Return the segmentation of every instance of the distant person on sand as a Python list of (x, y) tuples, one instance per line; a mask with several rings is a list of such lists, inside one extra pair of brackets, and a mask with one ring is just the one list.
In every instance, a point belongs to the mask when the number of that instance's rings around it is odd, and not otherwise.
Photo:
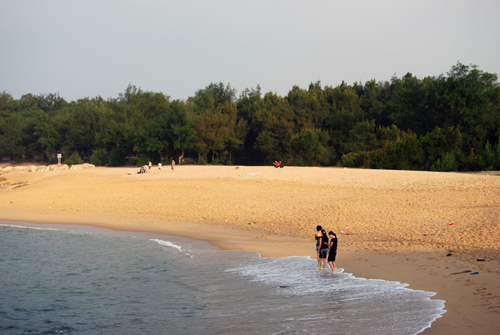
[(317, 231), (315, 235), (316, 245), (317, 258), (318, 264), (318, 268), (321, 264), (320, 265), (319, 251), (319, 246), (320, 240), (319, 240), (322, 236), (321, 229), (322, 231), (322, 226), (318, 225), (316, 229), (317, 229)]
[(326, 267), (326, 260), (328, 253), (329, 247), (328, 238), (325, 231), (324, 228), (321, 232), (322, 236), (319, 239), (319, 261), (320, 265), (317, 269), (325, 269)]
[(331, 268), (333, 273), (336, 273), (336, 267), (335, 263), (337, 251), (338, 240), (335, 233), (331, 230), (329, 233), (330, 240), (329, 244), (328, 263), (329, 264)]
[(152, 166), (152, 164), (150, 160), (149, 162), (149, 170), (151, 170)]
[(172, 171), (174, 171), (175, 163), (176, 162), (172, 159), (171, 163), (171, 167)]
[(279, 166), (280, 166), (278, 161), (275, 161), (273, 164), (275, 168), (279, 168)]
[(162, 169), (162, 164), (160, 161), (158, 164), (158, 170), (161, 171)]
[(279, 161), (279, 166), (280, 168), (284, 168), (284, 163), (281, 161)]

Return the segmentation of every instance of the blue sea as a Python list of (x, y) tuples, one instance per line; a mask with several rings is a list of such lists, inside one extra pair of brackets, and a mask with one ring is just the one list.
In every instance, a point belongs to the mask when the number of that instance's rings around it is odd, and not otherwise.
[[(407, 289), (403, 283), (357, 278), (341, 269), (335, 276), (329, 271), (316, 269), (316, 261), (308, 257), (262, 258), (257, 253), (248, 251), (221, 251), (204, 242), (160, 234), (121, 232), (80, 226), (38, 225), (0, 221), (0, 334), (266, 334), (416, 334), (429, 327), (433, 321), (444, 313), (444, 301), (430, 299), (433, 293)], [(342, 264), (341, 253), (337, 263)]]

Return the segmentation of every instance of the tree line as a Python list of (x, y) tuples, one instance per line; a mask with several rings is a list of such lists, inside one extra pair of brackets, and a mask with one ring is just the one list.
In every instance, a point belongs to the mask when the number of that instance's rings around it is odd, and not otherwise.
[(238, 96), (230, 84), (212, 83), (186, 100), (174, 100), (164, 93), (148, 91), (130, 85), (116, 98), (86, 98), (68, 102), (57, 94), (25, 94), (18, 101), (5, 91), (0, 94), (0, 156), (9, 157), (19, 162), (37, 157), (42, 162), (54, 161), (55, 153), (60, 152), (75, 159), (83, 159), (97, 165), (121, 166), (132, 158), (139, 166), (150, 160), (155, 163), (191, 157), (199, 164), (230, 164), (263, 165), (280, 159), (288, 165), (309, 166), (329, 166), (442, 171), (471, 171), (500, 169), (500, 89), (497, 75), (479, 70), (477, 66), (456, 63), (447, 74), (420, 79), (408, 73), (401, 78), (394, 76), (388, 81), (375, 81), (322, 87), (320, 82), (312, 83), (305, 89), (295, 86), (283, 97), (271, 92), (263, 94), (259, 86), (245, 90)]

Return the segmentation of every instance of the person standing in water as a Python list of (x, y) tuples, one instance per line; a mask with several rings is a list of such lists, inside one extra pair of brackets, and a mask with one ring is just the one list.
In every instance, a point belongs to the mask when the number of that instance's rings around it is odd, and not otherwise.
[(326, 267), (326, 260), (328, 253), (329, 248), (328, 237), (325, 230), (324, 229), (321, 231), (322, 235), (319, 239), (319, 261), (320, 265), (317, 269), (325, 269)]
[(321, 232), (322, 228), (319, 224), (316, 229), (317, 229), (317, 231), (315, 235), (316, 245), (317, 258), (318, 264), (318, 268), (321, 264), (320, 265), (319, 250), (319, 239), (322, 235)]
[(335, 233), (331, 230), (329, 233), (330, 240), (329, 244), (328, 263), (329, 264), (331, 268), (333, 273), (336, 273), (336, 267), (335, 263), (337, 251), (338, 240)]

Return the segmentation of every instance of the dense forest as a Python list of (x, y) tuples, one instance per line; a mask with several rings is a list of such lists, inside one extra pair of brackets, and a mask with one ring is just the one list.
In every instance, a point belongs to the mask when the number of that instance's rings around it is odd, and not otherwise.
[(272, 92), (263, 94), (260, 88), (246, 89), (238, 96), (230, 84), (212, 83), (185, 101), (172, 99), (164, 93), (144, 91), (130, 84), (117, 98), (84, 98), (69, 103), (57, 94), (25, 94), (18, 101), (5, 91), (0, 94), (0, 157), (9, 157), (17, 162), (37, 159), (42, 162), (54, 162), (55, 153), (63, 152), (68, 163), (84, 160), (97, 165), (121, 166), (128, 162), (140, 165), (150, 160), (154, 163), (191, 157), (199, 164), (234, 164), (259, 165), (281, 160), (287, 165), (310, 166), (332, 166), (443, 171), (471, 171), (500, 169), (500, 89), (497, 75), (481, 71), (475, 66), (456, 63), (447, 74), (419, 79), (409, 73), (401, 78), (395, 76), (389, 81), (371, 81), (349, 85), (343, 82), (335, 87), (312, 83), (307, 90), (294, 86), (284, 98)]

